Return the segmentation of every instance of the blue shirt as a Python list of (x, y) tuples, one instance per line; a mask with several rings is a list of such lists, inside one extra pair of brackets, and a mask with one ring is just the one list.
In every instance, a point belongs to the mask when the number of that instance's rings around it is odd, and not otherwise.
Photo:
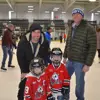
[(77, 26), (74, 22), (72, 25), (72, 39), (75, 35), (75, 31), (77, 27)]
[(51, 34), (48, 32), (46, 32), (45, 35), (46, 38), (50, 45), (51, 39)]

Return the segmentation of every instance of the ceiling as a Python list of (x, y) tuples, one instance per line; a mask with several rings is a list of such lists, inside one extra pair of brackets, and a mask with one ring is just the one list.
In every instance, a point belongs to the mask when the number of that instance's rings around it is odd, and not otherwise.
[[(27, 6), (30, 5), (30, 6), (32, 5), (34, 6), (36, 11), (39, 9), (39, 11), (40, 11), (42, 12), (47, 10), (48, 11), (53, 11), (51, 10), (55, 7), (59, 7), (60, 9), (59, 8), (60, 13), (62, 11), (70, 12), (73, 8), (79, 8), (77, 7), (81, 8), (86, 12), (95, 12), (100, 9), (100, 0), (96, 0), (96, 2), (91, 2), (88, 0), (0, 0), (0, 9), (2, 6), (9, 5), (10, 8), (14, 10), (15, 10), (16, 7), (19, 8), (17, 7), (21, 8), (21, 10), (25, 8), (25, 6), (27, 10)], [(23, 7), (18, 7), (20, 6), (21, 6)]]

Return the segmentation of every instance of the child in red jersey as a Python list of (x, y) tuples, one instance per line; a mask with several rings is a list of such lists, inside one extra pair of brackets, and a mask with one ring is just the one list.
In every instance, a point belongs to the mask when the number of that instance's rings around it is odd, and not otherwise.
[(56, 100), (68, 100), (69, 89), (70, 83), (70, 77), (66, 68), (64, 64), (61, 63), (62, 57), (62, 52), (60, 48), (53, 48), (51, 52), (51, 58), (52, 64), (48, 65), (48, 68), (47, 66), (46, 72), (50, 81), (51, 89), (53, 93), (53, 95), (55, 99)]
[(26, 82), (24, 94), (24, 99), (27, 100), (53, 100), (53, 97), (51, 93), (50, 83), (49, 82), (47, 76), (44, 71), (44, 63), (42, 59), (40, 58), (34, 58), (31, 62), (29, 68), (30, 68), (30, 72), (26, 77)]

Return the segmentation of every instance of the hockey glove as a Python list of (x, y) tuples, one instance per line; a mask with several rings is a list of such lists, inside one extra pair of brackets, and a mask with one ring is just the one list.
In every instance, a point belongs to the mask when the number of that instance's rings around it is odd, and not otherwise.
[(47, 100), (55, 100), (52, 94), (50, 94), (47, 98)]
[(69, 86), (63, 86), (62, 89), (62, 91), (61, 91), (64, 97), (65, 96), (69, 93)]

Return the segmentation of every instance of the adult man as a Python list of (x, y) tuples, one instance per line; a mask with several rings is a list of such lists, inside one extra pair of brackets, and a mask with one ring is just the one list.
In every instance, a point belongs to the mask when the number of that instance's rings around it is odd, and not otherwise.
[(45, 36), (46, 38), (50, 45), (51, 41), (51, 35), (52, 29), (53, 28), (49, 27), (47, 29), (47, 33), (46, 31)]
[(12, 33), (14, 30), (14, 25), (13, 24), (9, 24), (8, 27), (4, 32), (2, 40), (2, 44), (3, 56), (2, 64), (1, 69), (6, 71), (7, 69), (5, 67), (5, 63), (7, 58), (7, 54), (9, 54), (9, 58), (8, 67), (11, 67), (13, 68), (16, 67), (11, 65), (12, 61), (12, 55), (13, 57), (12, 48), (13, 44), (15, 47), (15, 45), (12, 40)]
[(62, 31), (59, 35), (60, 43), (62, 43), (63, 35)]
[[(48, 55), (49, 48), (49, 44), (47, 40), (45, 38), (44, 34), (42, 33), (42, 29), (40, 25), (39, 24), (35, 24), (33, 23), (30, 27), (30, 28), (27, 34), (24, 35), (26, 36), (23, 36), (18, 45), (17, 54), (17, 58), (18, 62), (21, 72), (21, 79), (25, 78), (26, 74), (29, 73), (29, 65), (32, 59), (34, 59), (34, 57), (38, 57), (43, 58), (46, 62), (46, 59)], [(23, 92), (24, 94), (24, 86), (22, 87), (20, 86), (23, 82), (19, 84), (18, 99), (19, 100), (24, 100), (24, 96), (23, 98), (24, 95)]]
[(86, 22), (83, 18), (84, 18), (84, 14), (82, 10), (78, 8), (77, 8), (72, 11), (72, 13), (73, 21), (70, 27), (69, 28), (68, 36), (64, 52), (64, 63), (66, 60), (66, 58), (68, 58), (67, 67), (68, 71), (71, 77), (74, 72), (75, 72), (76, 78), (76, 94), (77, 100), (85, 100), (84, 95), (84, 86), (85, 82), (84, 79), (85, 73), (89, 71), (90, 66), (92, 65), (93, 61), (96, 51), (96, 32), (95, 32), (93, 27)]
[(18, 62), (21, 72), (21, 78), (24, 78), (25, 76), (29, 71), (29, 64), (30, 62), (33, 58), (38, 56), (44, 59), (45, 60), (48, 55), (49, 44), (48, 43), (45, 38), (43, 32), (42, 34), (42, 29), (40, 25), (36, 24), (32, 24), (29, 31), (31, 31), (24, 36), (23, 37), (20, 41), (18, 45), (17, 54), (17, 58)]

